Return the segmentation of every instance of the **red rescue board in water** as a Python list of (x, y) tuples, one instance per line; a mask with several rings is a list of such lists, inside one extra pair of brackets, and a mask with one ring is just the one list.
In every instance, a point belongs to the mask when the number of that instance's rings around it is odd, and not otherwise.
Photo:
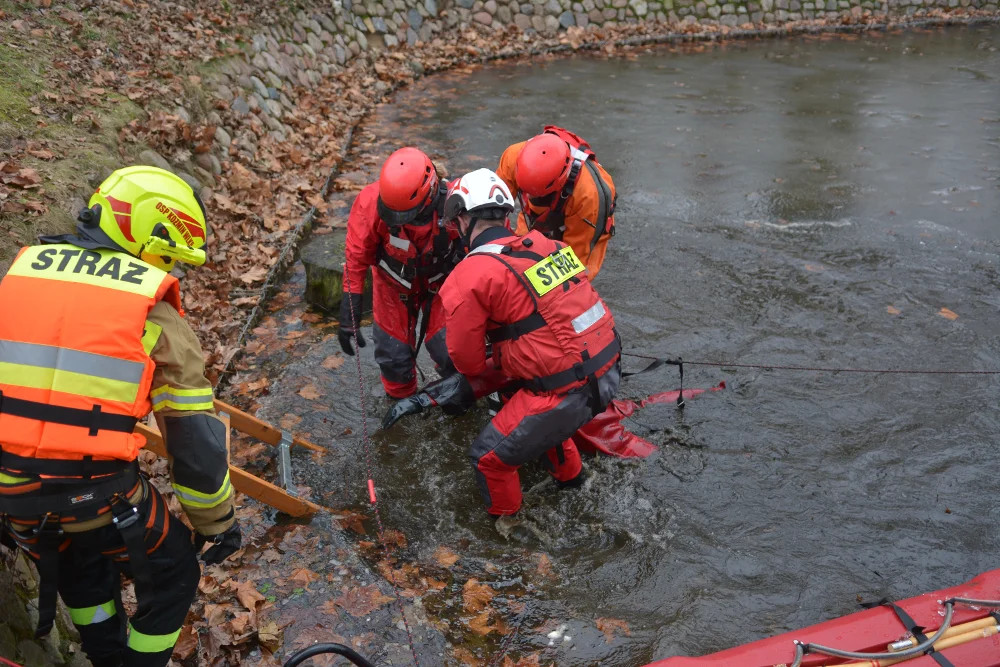
[[(772, 667), (791, 664), (795, 656), (794, 640), (855, 652), (885, 652), (889, 643), (909, 637), (905, 627), (893, 610), (886, 606), (880, 606), (803, 629), (787, 633), (699, 658), (677, 657), (651, 663), (648, 667)], [(942, 601), (955, 597), (985, 600), (1000, 600), (1000, 569), (984, 573), (962, 585), (921, 595), (897, 603), (930, 637), (940, 628), (944, 611)], [(956, 667), (1000, 667), (1000, 635), (984, 636), (982, 630), (970, 640), (939, 652)], [(991, 610), (956, 603), (951, 628), (989, 617)], [(803, 667), (815, 667), (841, 665), (873, 665), (870, 661), (853, 661), (809, 653), (802, 662)], [(896, 663), (902, 667), (939, 667), (939, 663), (928, 654)]]
[[(621, 424), (621, 420), (630, 416), (641, 408), (656, 404), (676, 404), (681, 391), (673, 390), (652, 395), (642, 401), (622, 400), (613, 400), (606, 409), (578, 431), (573, 440), (580, 451), (591, 454), (598, 452), (624, 458), (646, 458), (658, 449), (655, 445), (629, 431)], [(724, 381), (718, 385), (707, 389), (687, 389), (683, 391), (684, 400), (688, 400), (706, 392), (719, 391), (727, 387)]]

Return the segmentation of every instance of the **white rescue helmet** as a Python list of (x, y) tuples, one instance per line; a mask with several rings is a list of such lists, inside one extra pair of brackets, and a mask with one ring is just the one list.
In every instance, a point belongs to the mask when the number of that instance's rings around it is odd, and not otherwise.
[(468, 211), (474, 219), (503, 220), (514, 210), (514, 200), (506, 184), (496, 173), (486, 168), (482, 168), (466, 174), (450, 184), (444, 208), (443, 220), (451, 220)]

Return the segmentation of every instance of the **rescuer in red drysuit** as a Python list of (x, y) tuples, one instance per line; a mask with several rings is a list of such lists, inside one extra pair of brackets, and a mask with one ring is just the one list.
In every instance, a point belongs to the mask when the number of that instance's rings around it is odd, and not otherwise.
[[(504, 392), (504, 406), (473, 442), (469, 451), (478, 485), (491, 515), (509, 515), (519, 511), (522, 499), (517, 467), (538, 458), (562, 488), (583, 482), (581, 458), (572, 438), (577, 431), (605, 409), (621, 384), (620, 345), (611, 313), (587, 279), (586, 267), (567, 244), (548, 239), (536, 230), (518, 238), (507, 226), (507, 217), (513, 210), (513, 198), (504, 182), (491, 170), (481, 169), (467, 174), (450, 186), (444, 210), (445, 220), (455, 219), (467, 257), (460, 262), (442, 288), (441, 297), (446, 314), (447, 350), (458, 372), (472, 379), (500, 371), (518, 384)], [(492, 358), (487, 358), (487, 340), (492, 344)]]
[[(445, 345), (444, 314), (437, 292), (459, 258), (461, 250), (456, 230), (446, 230), (441, 223), (441, 210), (446, 192), (429, 157), (417, 148), (407, 147), (394, 152), (383, 164), (378, 182), (366, 186), (355, 199), (349, 216), (345, 255), (344, 297), (341, 306), (339, 340), (345, 355), (354, 355), (350, 339), (355, 338), (359, 347), (367, 345), (359, 329), (364, 279), (368, 268), (372, 267), (375, 358), (380, 368), (382, 382), (388, 395), (397, 399), (409, 396), (417, 390), (415, 358), (422, 341), (443, 377), (455, 373)], [(421, 321), (421, 332), (417, 331), (418, 316)]]

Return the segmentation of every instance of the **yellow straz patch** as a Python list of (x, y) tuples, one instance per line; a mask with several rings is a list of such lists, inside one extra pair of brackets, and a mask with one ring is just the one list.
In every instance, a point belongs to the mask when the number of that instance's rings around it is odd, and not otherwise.
[(524, 274), (538, 294), (542, 296), (563, 283), (586, 270), (584, 266), (570, 246), (566, 246), (557, 252), (548, 256), (528, 269)]

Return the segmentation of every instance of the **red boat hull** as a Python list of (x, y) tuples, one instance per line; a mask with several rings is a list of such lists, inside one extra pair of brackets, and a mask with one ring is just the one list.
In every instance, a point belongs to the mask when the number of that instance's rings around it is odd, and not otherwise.
[[(857, 652), (885, 652), (888, 644), (908, 636), (905, 628), (891, 608), (883, 606), (863, 611), (803, 629), (787, 633), (699, 658), (677, 657), (658, 661), (646, 667), (772, 667), (793, 662), (795, 653), (794, 640)], [(1000, 600), (1000, 569), (984, 573), (962, 585), (914, 597), (897, 603), (904, 610), (931, 635), (941, 624), (944, 607), (938, 602), (954, 597), (988, 600)], [(941, 651), (956, 667), (1000, 667), (1000, 635), (985, 637)], [(991, 611), (959, 604), (955, 606), (952, 626), (987, 617)], [(803, 662), (803, 667), (815, 667), (844, 664), (852, 661), (810, 654)], [(940, 667), (932, 657), (926, 655), (899, 663), (903, 667)]]

